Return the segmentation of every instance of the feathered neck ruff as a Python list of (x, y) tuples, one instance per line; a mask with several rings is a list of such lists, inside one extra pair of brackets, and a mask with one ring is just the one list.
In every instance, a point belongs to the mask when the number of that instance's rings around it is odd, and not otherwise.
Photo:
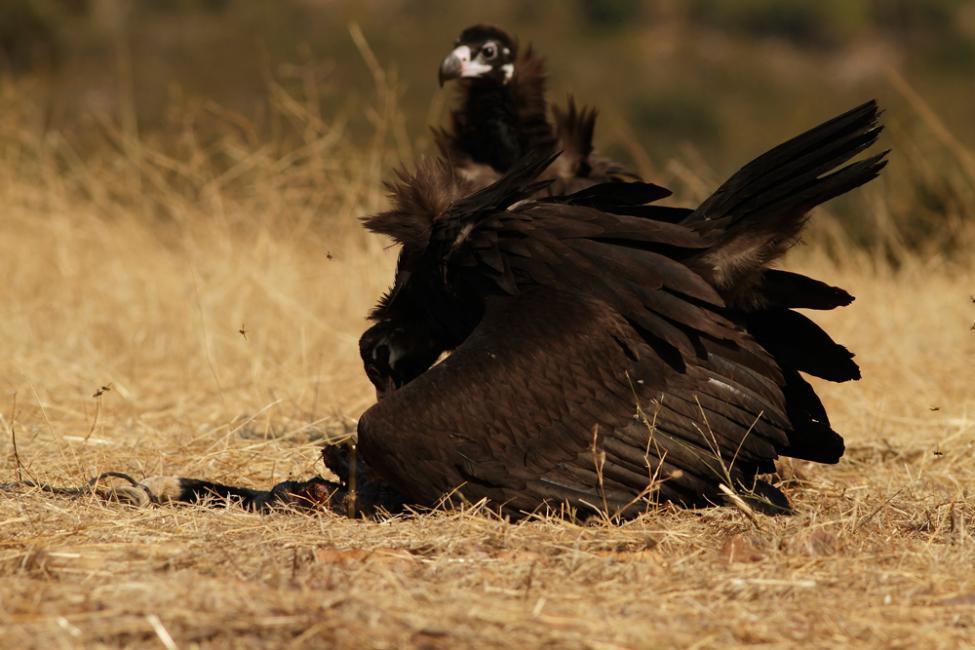
[(364, 226), (370, 231), (389, 236), (406, 249), (421, 249), (426, 246), (434, 222), (443, 216), (454, 202), (472, 192), (474, 188), (468, 180), (464, 179), (448, 161), (439, 158), (418, 160), (415, 171), (411, 173), (404, 169), (396, 170), (396, 181), (385, 183), (393, 209), (363, 219)]
[(550, 152), (555, 149), (555, 136), (547, 118), (546, 89), (546, 77), (544, 59), (535, 55), (530, 45), (526, 50), (518, 55), (511, 80), (503, 85), (488, 79), (461, 80), (461, 103), (451, 114), (451, 133), (446, 134), (453, 152), (464, 154), (476, 162), (489, 165), (502, 174), (529, 151)]

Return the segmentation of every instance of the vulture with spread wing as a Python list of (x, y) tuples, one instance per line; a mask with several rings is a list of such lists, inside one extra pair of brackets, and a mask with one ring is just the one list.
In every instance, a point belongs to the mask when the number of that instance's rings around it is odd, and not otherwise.
[(750, 493), (787, 508), (785, 496), (756, 476), (772, 472), (780, 455), (835, 464), (845, 448), (803, 373), (838, 382), (860, 378), (851, 353), (795, 308), (830, 309), (851, 303), (849, 293), (808, 277), (767, 267), (793, 244), (813, 207), (872, 180), (884, 166), (886, 153), (848, 162), (875, 142), (879, 132), (877, 105), (870, 101), (767, 152), (737, 172), (695, 210), (652, 205), (670, 192), (646, 183), (605, 183), (568, 195), (531, 199), (551, 181), (538, 179), (553, 157), (528, 155), (491, 186), (470, 193), (469, 183), (446, 162), (425, 163), (393, 187), (394, 210), (366, 219), (368, 229), (391, 236), (402, 246), (394, 285), (373, 313), (374, 324), (359, 341), (365, 368), (380, 398), (358, 421), (358, 449), (367, 469), (413, 503), (430, 504), (455, 490), (471, 501), (486, 499), (512, 513), (567, 506), (628, 516), (644, 510), (648, 501), (669, 501), (692, 506), (720, 502), (726, 489)]
[(557, 195), (571, 193), (598, 183), (619, 180), (637, 180), (636, 176), (620, 165), (594, 152), (592, 143), (596, 117), (595, 109), (577, 107), (571, 96), (565, 109), (553, 107), (554, 127), (547, 118), (545, 62), (529, 46), (522, 52), (513, 38), (497, 27), (478, 25), (465, 29), (456, 41), (454, 48), (439, 67), (440, 86), (449, 80), (457, 80), (461, 90), (461, 102), (452, 113), (450, 130), (434, 130), (439, 150), (464, 177), (480, 188), (496, 180), (529, 152), (561, 152), (539, 176), (554, 181), (544, 187), (546, 192)]

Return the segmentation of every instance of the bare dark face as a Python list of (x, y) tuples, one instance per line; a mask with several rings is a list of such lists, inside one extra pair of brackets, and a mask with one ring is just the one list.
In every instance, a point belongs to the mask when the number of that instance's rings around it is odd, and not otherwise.
[(402, 325), (386, 319), (378, 322), (366, 331), (359, 340), (360, 352), (366, 374), (376, 389), (378, 401), (411, 381), (428, 369), (436, 360), (440, 353), (431, 338), (413, 324), (413, 331)]
[(480, 79), (492, 81), (500, 85), (508, 84), (513, 76), (516, 53), (516, 46), (511, 38), (503, 31), (497, 28), (478, 25), (464, 30), (455, 43), (454, 48), (441, 64), (438, 77), (441, 87), (447, 81), (457, 79)]

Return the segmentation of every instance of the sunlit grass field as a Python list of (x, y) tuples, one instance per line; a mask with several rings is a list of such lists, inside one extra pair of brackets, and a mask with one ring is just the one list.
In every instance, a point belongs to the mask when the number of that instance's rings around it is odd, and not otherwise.
[[(253, 514), (233, 508), (133, 507), (86, 498), (73, 500), (32, 492), (0, 495), (0, 647), (550, 647), (554, 648), (739, 647), (964, 647), (975, 638), (975, 229), (967, 203), (975, 185), (970, 152), (951, 137), (930, 107), (901, 87), (913, 111), (893, 121), (919, 123), (922, 136), (895, 131), (884, 138), (895, 150), (886, 176), (845, 203), (841, 212), (816, 212), (808, 237), (784, 264), (846, 288), (858, 297), (851, 307), (815, 318), (856, 353), (865, 377), (859, 383), (820, 386), (835, 426), (847, 439), (848, 453), (837, 467), (784, 461), (780, 480), (799, 511), (795, 517), (750, 519), (731, 507), (692, 512), (662, 507), (622, 526), (537, 519), (512, 524), (476, 507), (372, 521), (353, 521), (329, 512)], [(188, 126), (157, 146), (122, 124), (94, 122), (90, 132), (103, 146), (81, 153), (68, 139), (30, 129), (33, 107), (26, 97), (7, 89), (0, 128), (0, 357), (2, 482), (26, 479), (76, 486), (104, 471), (197, 477), (267, 488), (278, 481), (324, 473), (318, 452), (323, 441), (347, 435), (375, 396), (359, 365), (356, 344), (368, 310), (390, 281), (396, 252), (360, 228), (357, 218), (385, 205), (380, 180), (405, 152), (395, 147), (396, 111), (388, 97), (370, 106), (376, 131), (373, 146), (355, 146), (286, 93), (275, 104), (298, 138), (256, 142), (242, 123), (206, 141)], [(645, 170), (660, 184), (677, 186), (681, 203), (702, 198), (730, 169), (715, 171), (680, 153)], [(742, 163), (789, 134), (772, 134), (741, 155)]]

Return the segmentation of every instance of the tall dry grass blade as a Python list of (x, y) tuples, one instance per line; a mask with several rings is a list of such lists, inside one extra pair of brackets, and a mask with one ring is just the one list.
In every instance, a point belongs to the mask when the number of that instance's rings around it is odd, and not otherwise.
[(969, 149), (957, 139), (930, 104), (917, 92), (898, 70), (891, 66), (885, 66), (884, 71), (889, 83), (909, 104), (922, 119), (935, 137), (941, 142), (944, 147), (954, 155), (965, 171), (970, 182), (975, 184), (975, 157)]
[(15, 429), (16, 421), (17, 399), (17, 393), (15, 390), (11, 396), (11, 404), (10, 415), (7, 424), (11, 442), (13, 456), (15, 463), (15, 468), (18, 482), (23, 481), (23, 475), (22, 464), (18, 450), (16, 433)]
[(753, 509), (747, 503), (744, 499), (727, 485), (723, 483), (719, 483), (719, 489), (737, 509), (743, 513), (756, 528), (761, 529), (761, 524)]

